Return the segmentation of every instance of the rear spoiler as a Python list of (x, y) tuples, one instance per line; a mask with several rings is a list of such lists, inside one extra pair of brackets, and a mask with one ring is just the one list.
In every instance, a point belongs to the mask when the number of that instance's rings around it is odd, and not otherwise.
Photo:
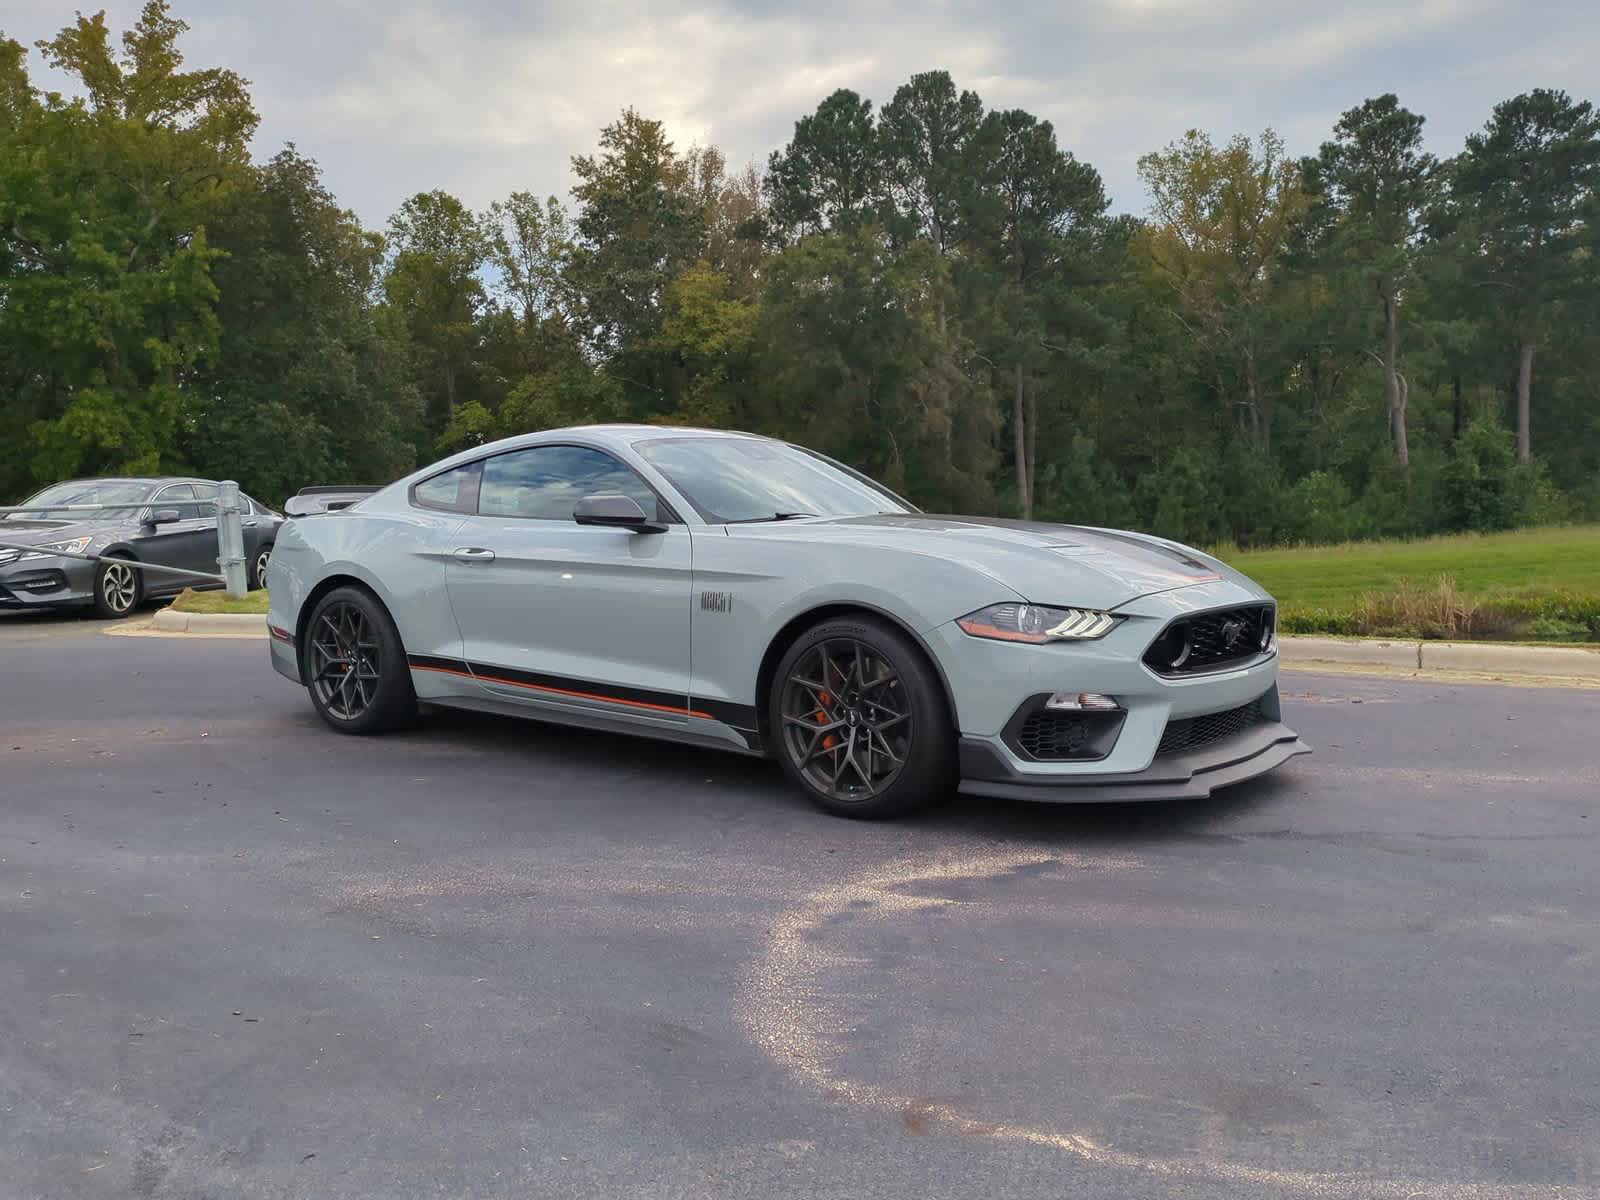
[(284, 503), (284, 514), (290, 518), (321, 514), (347, 508), (380, 490), (380, 486), (354, 485), (320, 485), (305, 487)]

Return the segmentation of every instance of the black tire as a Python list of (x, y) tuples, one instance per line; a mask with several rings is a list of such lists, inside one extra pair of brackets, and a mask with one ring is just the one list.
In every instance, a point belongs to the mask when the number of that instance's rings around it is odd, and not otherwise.
[(259, 590), (265, 587), (265, 571), (272, 552), (272, 544), (268, 543), (258, 548), (255, 554), (247, 565), (247, 589), (251, 591)]
[(319, 715), (330, 727), (342, 733), (360, 735), (380, 733), (403, 726), (416, 715), (416, 699), (401, 638), (386, 608), (370, 593), (358, 587), (345, 586), (330, 591), (318, 601), (305, 628), (302, 670), (311, 699)]
[(863, 616), (826, 620), (804, 633), (782, 657), (769, 690), (768, 715), (772, 744), (785, 773), (821, 808), (837, 815), (863, 819), (880, 819), (902, 815), (947, 796), (954, 776), (955, 735), (943, 689), (920, 648), (896, 628), (882, 620)]
[(103, 561), (97, 564), (94, 576), (93, 610), (96, 616), (108, 619), (118, 619), (128, 616), (138, 605), (143, 598), (143, 583), (140, 570), (124, 564), (124, 559), (114, 562)]

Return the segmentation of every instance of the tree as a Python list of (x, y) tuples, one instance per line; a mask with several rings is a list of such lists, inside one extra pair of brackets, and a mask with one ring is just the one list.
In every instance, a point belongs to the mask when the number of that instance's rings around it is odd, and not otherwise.
[(1382, 319), (1381, 349), (1370, 353), (1383, 369), (1388, 399), (1388, 420), (1396, 460), (1406, 466), (1410, 459), (1406, 416), (1410, 384), (1400, 369), (1401, 311), (1405, 290), (1414, 275), (1423, 214), (1430, 202), (1437, 160), (1422, 150), (1423, 118), (1401, 107), (1395, 94), (1386, 94), (1345, 112), (1335, 126), (1333, 140), (1323, 143), (1318, 158), (1302, 160), (1301, 170), (1306, 190), (1329, 216), (1320, 248), (1331, 271), (1352, 270), (1366, 279), (1376, 296)]
[(494, 202), (479, 221), (487, 242), (487, 262), (497, 279), (495, 291), (501, 303), (512, 309), (525, 336), (532, 338), (542, 322), (553, 321), (565, 328), (573, 324), (575, 300), (565, 274), (574, 251), (573, 233), (567, 212), (553, 195), (542, 203), (529, 191), (515, 191), (504, 201)]
[(1146, 263), (1175, 293), (1175, 314), (1211, 352), (1217, 395), (1239, 413), (1239, 423), (1263, 450), (1271, 450), (1271, 397), (1265, 359), (1270, 342), (1277, 266), (1309, 204), (1295, 164), (1285, 157), (1282, 140), (1269, 128), (1255, 146), (1241, 134), (1219, 149), (1205, 133), (1191, 129), (1183, 139), (1139, 159), (1139, 172), (1152, 198), (1152, 221), (1138, 240)]
[(666, 313), (653, 345), (658, 352), (674, 361), (684, 377), (677, 409), (670, 419), (701, 426), (744, 426), (749, 409), (749, 394), (753, 380), (751, 359), (759, 310), (757, 304), (734, 295), (729, 278), (704, 261), (686, 270), (669, 286), (665, 299)]
[(972, 91), (957, 92), (949, 73), (934, 70), (913, 76), (883, 109), (878, 122), (878, 140), (891, 229), (900, 237), (926, 237), (942, 257), (966, 240), (971, 231), (975, 191), (981, 186), (979, 141), (984, 115), (981, 99)]
[(1550, 331), (1556, 304), (1580, 282), (1586, 267), (1578, 248), (1588, 232), (1581, 218), (1585, 207), (1600, 186), (1600, 118), (1589, 101), (1575, 102), (1563, 91), (1538, 89), (1498, 104), (1482, 132), (1468, 137), (1464, 152), (1451, 163), (1451, 211), (1446, 215), (1471, 263), (1474, 282), (1495, 292), (1495, 305), (1518, 347), (1516, 394), (1516, 458), (1525, 464), (1531, 455), (1531, 397), (1536, 350)]
[(237, 478), (251, 494), (278, 500), (309, 482), (383, 483), (413, 467), (421, 401), (405, 360), (405, 345), (379, 322), (372, 299), (383, 256), (382, 238), (362, 226), (324, 187), (316, 164), (290, 146), (261, 166), (218, 208), (208, 232), (223, 255), (213, 266), (220, 334), (216, 347), (197, 364), (183, 407), (180, 446), (192, 469), (204, 474)]
[(1010, 374), (1012, 439), (1018, 504), (1024, 519), (1032, 515), (1039, 410), (1037, 385), (1030, 392), (1029, 377), (1079, 360), (1081, 347), (1062, 337), (1089, 312), (1074, 287), (1093, 278), (1089, 264), (1096, 256), (1107, 203), (1098, 172), (1058, 147), (1052, 125), (1021, 110), (989, 113), (978, 136), (986, 158), (977, 169), (982, 188), (974, 199), (972, 220), (981, 237), (986, 276), (979, 286), (988, 362)]
[(32, 89), (19, 43), (0, 38), (0, 339), (4, 419), (16, 444), (31, 448), (30, 462), (11, 455), (8, 486), (80, 472), (157, 469), (177, 463), (177, 439), (184, 392), (196, 361), (215, 348), (218, 336), (211, 271), (218, 254), (207, 241), (206, 223), (220, 201), (248, 174), (248, 141), (258, 122), (242, 79), (223, 68), (183, 71), (177, 43), (186, 28), (160, 0), (150, 0), (116, 52), (103, 16), (81, 17), (39, 48), (48, 64), (78, 80), (86, 98), (71, 100)]
[[(688, 193), (689, 171), (660, 124), (629, 109), (601, 132), (599, 155), (573, 158), (578, 239), (567, 276), (583, 304), (586, 339), (599, 357), (626, 356), (631, 349), (648, 341), (660, 326), (663, 294), (673, 278), (700, 255), (704, 224), (703, 208)], [(637, 381), (638, 390), (657, 396), (660, 389), (647, 379)]]
[(823, 100), (814, 113), (797, 121), (793, 138), (783, 151), (771, 154), (764, 183), (773, 227), (782, 241), (831, 229), (847, 231), (876, 217), (882, 190), (880, 150), (870, 101), (847, 89), (839, 89)]
[(693, 146), (685, 156), (687, 178), (683, 190), (700, 209), (704, 235), (701, 258), (728, 279), (729, 287), (743, 299), (753, 300), (759, 288), (761, 265), (766, 252), (761, 236), (766, 219), (761, 177), (753, 165), (729, 175), (724, 155), (714, 146)]
[(760, 389), (757, 427), (812, 445), (913, 494), (924, 504), (955, 511), (988, 511), (992, 501), (994, 415), (986, 389), (973, 383), (961, 369), (970, 349), (939, 328), (937, 312), (953, 300), (947, 265), (924, 240), (896, 249), (880, 227), (868, 225), (853, 230), (808, 237), (787, 248), (769, 264), (757, 335)]
[(489, 239), (478, 219), (455, 196), (436, 190), (411, 196), (389, 221), (389, 240), (393, 256), (383, 280), (384, 298), (409, 337), (423, 391), (429, 440), (448, 424), (462, 395), (463, 381), (471, 366), (478, 333), (475, 323), (486, 306), (486, 295), (479, 274), (490, 253)]

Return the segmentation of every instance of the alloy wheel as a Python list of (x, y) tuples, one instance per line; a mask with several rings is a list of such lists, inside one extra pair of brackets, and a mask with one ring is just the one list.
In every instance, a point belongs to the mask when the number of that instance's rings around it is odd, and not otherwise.
[(376, 700), (380, 675), (380, 645), (367, 616), (352, 603), (336, 603), (323, 610), (318, 616), (309, 641), (311, 685), (325, 710), (340, 720), (352, 721), (363, 715)]
[(255, 577), (254, 581), (257, 588), (266, 588), (266, 575), (271, 553), (270, 548), (263, 548), (258, 554), (255, 560), (253, 573)]
[(914, 729), (910, 701), (893, 664), (871, 646), (852, 639), (826, 639), (801, 656), (784, 684), (782, 708), (782, 739), (793, 764), (813, 787), (838, 801), (859, 802), (873, 798), (890, 786), (904, 767)]
[(117, 614), (124, 614), (132, 608), (137, 595), (137, 581), (133, 568), (117, 561), (106, 565), (101, 578), (101, 593), (107, 608)]

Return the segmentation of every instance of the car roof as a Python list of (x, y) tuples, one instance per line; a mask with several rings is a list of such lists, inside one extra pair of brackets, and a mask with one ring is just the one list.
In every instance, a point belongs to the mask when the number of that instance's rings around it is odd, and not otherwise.
[(562, 429), (542, 431), (538, 436), (577, 434), (597, 435), (630, 441), (657, 440), (664, 438), (697, 437), (727, 439), (770, 440), (761, 435), (735, 430), (687, 426), (638, 423), (614, 423), (569, 427)]
[(153, 486), (177, 483), (213, 483), (217, 481), (191, 476), (104, 476), (102, 477), (88, 477), (63, 480), (49, 486), (60, 486), (66, 484), (112, 483), (140, 483)]
[(487, 456), (517, 449), (560, 442), (568, 440), (616, 449), (626, 448), (643, 442), (684, 437), (771, 441), (761, 435), (739, 431), (672, 425), (659, 425), (640, 423), (609, 423), (554, 428), (513, 435), (461, 451), (421, 469), (423, 474)]

